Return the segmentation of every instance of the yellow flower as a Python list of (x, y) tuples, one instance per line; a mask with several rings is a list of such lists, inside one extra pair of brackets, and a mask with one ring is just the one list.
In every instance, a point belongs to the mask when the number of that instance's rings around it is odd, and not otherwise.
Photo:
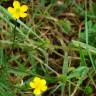
[(23, 18), (27, 16), (27, 13), (24, 13), (28, 10), (28, 6), (26, 5), (24, 5), (20, 6), (20, 2), (18, 1), (14, 1), (13, 4), (13, 9), (12, 7), (8, 7), (8, 11), (15, 19), (19, 19), (21, 16)]
[(45, 92), (47, 89), (46, 80), (44, 79), (38, 78), (40, 77), (36, 77), (33, 79), (34, 80), (30, 82), (30, 87), (35, 90), (32, 92), (36, 95), (39, 95), (43, 93), (41, 92)]

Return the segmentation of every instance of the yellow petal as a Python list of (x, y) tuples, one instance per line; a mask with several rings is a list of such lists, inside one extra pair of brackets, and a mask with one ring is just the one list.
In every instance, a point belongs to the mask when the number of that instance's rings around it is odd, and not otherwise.
[(45, 85), (46, 84), (46, 80), (42, 79), (41, 82), (42, 85)]
[(35, 88), (35, 84), (32, 82), (30, 82), (30, 86), (31, 88)]
[(48, 89), (47, 86), (43, 86), (41, 90), (44, 92), (45, 91)]
[(27, 13), (20, 13), (20, 17), (24, 18), (25, 17), (27, 16)]
[(38, 82), (40, 82), (40, 78), (39, 77), (35, 77), (33, 81), (37, 83)]
[(12, 14), (13, 14), (15, 10), (13, 9), (15, 8), (9, 7), (8, 8), (8, 12)]
[(15, 13), (13, 15), (14, 18), (19, 19), (20, 17), (20, 15)]
[(36, 89), (32, 92), (36, 95), (42, 94), (41, 93), (41, 91)]
[(22, 5), (20, 8), (21, 11), (24, 12), (28, 10), (28, 6), (26, 5)]
[(14, 1), (13, 4), (14, 8), (17, 8), (15, 9), (20, 8), (20, 4), (19, 1)]

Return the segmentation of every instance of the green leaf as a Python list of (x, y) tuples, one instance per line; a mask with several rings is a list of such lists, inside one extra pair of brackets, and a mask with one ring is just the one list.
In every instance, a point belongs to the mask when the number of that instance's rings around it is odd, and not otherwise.
[(72, 70), (74, 71), (70, 73), (68, 77), (69, 78), (78, 78), (76, 77), (84, 78), (88, 71), (88, 67), (84, 66), (80, 66), (82, 67), (79, 67), (74, 70)]
[(66, 83), (66, 82), (68, 79), (69, 78), (65, 75), (61, 75), (59, 78), (59, 79), (62, 83)]
[(71, 26), (71, 22), (69, 20), (65, 19), (63, 20), (59, 20), (58, 23), (60, 27), (63, 31), (64, 33), (68, 34), (71, 30), (72, 29)]
[(87, 86), (84, 91), (86, 94), (92, 94), (93, 93), (93, 89), (92, 86)]

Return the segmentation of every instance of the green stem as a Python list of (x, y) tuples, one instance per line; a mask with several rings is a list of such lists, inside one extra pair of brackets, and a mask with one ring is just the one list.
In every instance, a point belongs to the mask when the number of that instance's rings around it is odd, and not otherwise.
[(14, 49), (15, 40), (16, 38), (15, 39), (16, 35), (16, 29), (17, 25), (16, 22), (17, 24), (17, 19), (16, 19), (14, 28), (12, 32), (13, 34), (13, 40), (12, 49)]

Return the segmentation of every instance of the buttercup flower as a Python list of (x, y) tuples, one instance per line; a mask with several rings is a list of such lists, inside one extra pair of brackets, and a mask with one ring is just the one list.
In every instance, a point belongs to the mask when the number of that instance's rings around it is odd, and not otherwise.
[(12, 7), (8, 7), (8, 11), (15, 19), (19, 19), (21, 16), (23, 18), (27, 16), (27, 13), (24, 13), (28, 10), (28, 6), (26, 5), (24, 5), (20, 6), (20, 2), (18, 1), (14, 1), (13, 4), (13, 9)]
[(30, 82), (30, 87), (35, 90), (32, 92), (36, 95), (40, 95), (41, 94), (47, 90), (46, 80), (44, 79), (38, 78), (40, 77), (36, 77), (33, 79), (34, 80)]

